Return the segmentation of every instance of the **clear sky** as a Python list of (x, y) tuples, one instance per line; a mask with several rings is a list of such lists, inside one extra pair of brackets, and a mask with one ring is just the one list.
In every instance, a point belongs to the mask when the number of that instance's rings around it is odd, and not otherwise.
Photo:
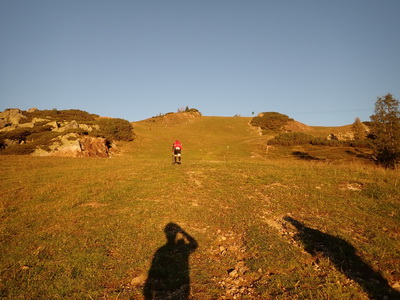
[(205, 116), (251, 116), (260, 112), (273, 111), (280, 112), (308, 125), (323, 126), (339, 126), (353, 123), (356, 116), (365, 122), (373, 112), (376, 98), (391, 92), (396, 99), (400, 99), (400, 0), (240, 0), (145, 0), (141, 1), (129, 0), (0, 0), (0, 111), (8, 108), (79, 109), (100, 115), (138, 121), (163, 113), (172, 112), (182, 107), (198, 108)]

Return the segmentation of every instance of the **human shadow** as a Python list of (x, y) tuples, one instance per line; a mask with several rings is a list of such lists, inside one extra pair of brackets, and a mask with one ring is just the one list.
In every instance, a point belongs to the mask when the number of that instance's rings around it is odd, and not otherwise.
[(167, 240), (166, 244), (159, 248), (155, 253), (153, 257), (152, 262), (144, 288), (143, 293), (146, 300), (177, 299), (182, 300), (189, 299), (190, 291), (189, 256), (198, 246), (198, 242), (178, 225), (174, 223), (170, 223), (165, 226), (164, 230)]
[(356, 254), (356, 249), (349, 243), (342, 239), (305, 226), (298, 221), (288, 216), (283, 218), (296, 227), (298, 232), (295, 236), (295, 239), (301, 241), (306, 251), (314, 256), (319, 254), (329, 259), (336, 269), (340, 271), (350, 279), (358, 283), (363, 290), (368, 294), (371, 299), (400, 299), (400, 293), (394, 289), (390, 287), (387, 280), (378, 272), (374, 270)]

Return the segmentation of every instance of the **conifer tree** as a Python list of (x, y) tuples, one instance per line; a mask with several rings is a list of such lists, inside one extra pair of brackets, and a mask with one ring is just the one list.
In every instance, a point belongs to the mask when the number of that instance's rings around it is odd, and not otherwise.
[(355, 120), (355, 121), (352, 126), (352, 131), (354, 136), (354, 140), (356, 141), (360, 141), (365, 139), (367, 133), (365, 128), (360, 119), (357, 117)]

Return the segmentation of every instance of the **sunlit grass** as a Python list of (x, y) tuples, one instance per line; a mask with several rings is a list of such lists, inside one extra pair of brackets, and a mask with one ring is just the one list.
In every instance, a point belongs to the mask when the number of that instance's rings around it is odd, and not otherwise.
[[(200, 247), (189, 257), (192, 299), (216, 299), (228, 293), (222, 284), (238, 262), (244, 261), (249, 269), (244, 276), (251, 282), (254, 293), (250, 295), (242, 294), (241, 298), (270, 299), (369, 299), (362, 285), (348, 278), (321, 254), (311, 255), (294, 237), (295, 229), (283, 219), (289, 215), (306, 226), (324, 234), (344, 240), (355, 248), (357, 254), (373, 269), (379, 272), (393, 285), (400, 280), (400, 231), (399, 175), (398, 171), (384, 170), (364, 163), (338, 164), (320, 161), (304, 161), (284, 156), (257, 158), (252, 155), (255, 140), (263, 139), (248, 127), (246, 118), (205, 118), (193, 123), (173, 125), (142, 123), (136, 125), (138, 140), (123, 147), (121, 156), (107, 159), (2, 156), (0, 160), (2, 175), (0, 185), (1, 197), (0, 204), (1, 222), (0, 265), (1, 269), (0, 294), (3, 298), (46, 299), (141, 299), (143, 283), (137, 278), (146, 278), (154, 252), (165, 243), (164, 226), (170, 222), (176, 223), (196, 239)], [(171, 165), (170, 148), (176, 137), (184, 143), (182, 165)]]

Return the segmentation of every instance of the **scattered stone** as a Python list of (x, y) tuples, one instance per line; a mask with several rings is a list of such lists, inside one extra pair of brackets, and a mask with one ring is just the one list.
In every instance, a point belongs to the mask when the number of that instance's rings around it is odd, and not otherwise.
[(70, 129), (77, 129), (79, 128), (79, 124), (74, 120), (70, 122), (65, 122), (61, 124), (58, 128), (54, 129), (52, 131), (63, 132)]
[(35, 123), (46, 122), (50, 122), (50, 119), (38, 118), (33, 118), (32, 121), (32, 123), (37, 124)]
[(341, 190), (345, 190), (360, 191), (363, 189), (363, 184), (361, 183), (352, 182), (354, 183), (347, 182), (349, 183), (343, 183), (339, 185), (339, 189)]
[(396, 282), (396, 283), (392, 285), (392, 288), (400, 292), (400, 282)]
[(7, 123), (5, 119), (0, 118), (0, 129), (4, 128), (5, 126), (6, 128)]
[(240, 299), (247, 298), (251, 299), (256, 297), (256, 293), (254, 288), (255, 282), (261, 279), (261, 275), (260, 272), (256, 273), (251, 273), (245, 262), (246, 257), (246, 248), (242, 240), (242, 236), (232, 232), (230, 232), (223, 234), (221, 230), (217, 231), (218, 236), (217, 240), (220, 244), (218, 247), (218, 256), (227, 255), (232, 256), (236, 261), (234, 267), (227, 269), (226, 277), (220, 278), (218, 283), (226, 292), (218, 298), (221, 299)]
[(53, 128), (54, 131), (57, 131), (55, 130), (54, 129), (58, 129), (59, 128), (59, 124), (55, 121), (53, 121), (46, 124), (47, 125), (54, 127)]
[(7, 125), (7, 126), (0, 129), (0, 132), (11, 131), (17, 129), (17, 125)]
[(147, 279), (147, 276), (146, 276), (142, 274), (143, 275), (140, 275), (136, 277), (131, 280), (131, 285), (136, 286), (143, 286), (145, 283)]
[(33, 123), (22, 123), (24, 124), (19, 124), (18, 127), (21, 128), (32, 128), (36, 125)]
[(96, 202), (88, 202), (90, 203), (86, 203), (79, 205), (82, 207), (91, 207), (96, 208), (101, 207), (108, 206), (108, 204)]
[(19, 141), (17, 140), (5, 139), (4, 142), (6, 146), (7, 147), (17, 145), (19, 144)]

